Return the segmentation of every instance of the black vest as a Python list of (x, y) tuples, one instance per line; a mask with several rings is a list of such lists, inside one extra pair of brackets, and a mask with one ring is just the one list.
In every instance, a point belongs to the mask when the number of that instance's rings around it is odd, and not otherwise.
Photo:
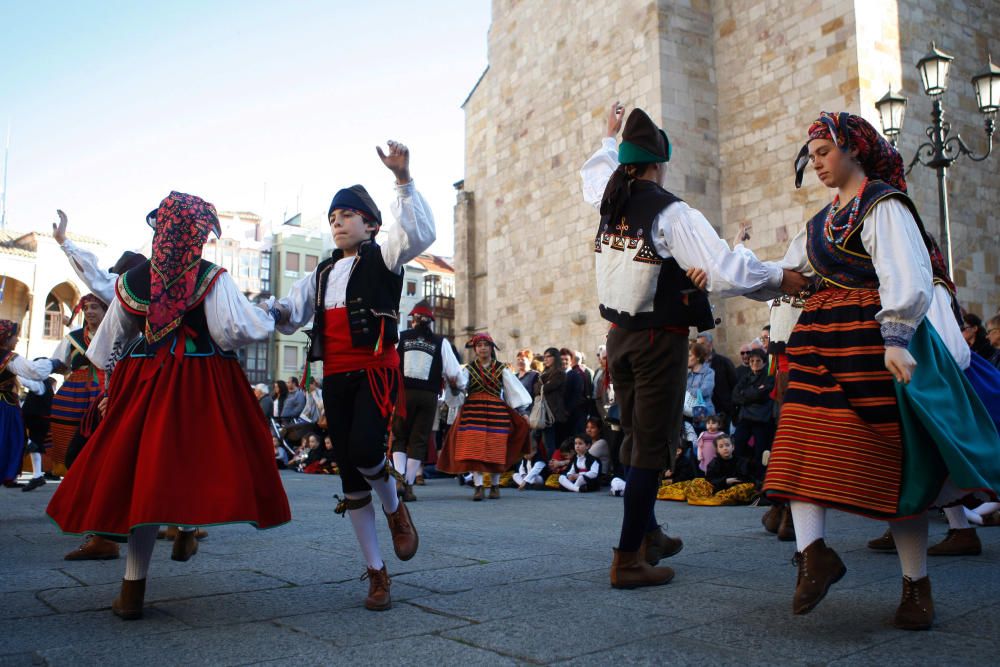
[[(189, 302), (191, 306), (182, 319), (181, 327), (186, 328), (189, 332), (185, 340), (185, 356), (208, 356), (223, 353), (227, 356), (236, 356), (231, 353), (222, 351), (211, 339), (204, 310), (204, 299), (215, 280), (224, 269), (205, 260), (201, 260), (198, 269), (195, 289)], [(150, 302), (150, 262), (147, 261), (121, 275), (116, 285), (116, 292), (119, 300), (128, 312), (145, 318)], [(134, 342), (128, 349), (130, 356), (139, 357), (152, 355), (144, 336)], [(167, 337), (172, 354), (177, 340), (178, 328)]]
[(401, 369), (404, 379), (404, 385), (407, 390), (411, 389), (429, 391), (436, 393), (441, 392), (443, 368), (441, 357), (443, 337), (431, 332), (426, 336), (416, 329), (409, 329), (400, 334), (398, 349)]
[(84, 337), (85, 328), (80, 328), (69, 333), (68, 336), (70, 340), (71, 351), (69, 361), (69, 368), (72, 371), (91, 365), (89, 360), (86, 356), (87, 344)]
[[(346, 290), (346, 305), (352, 343), (356, 347), (374, 347), (382, 334), (382, 346), (395, 345), (399, 338), (398, 332), (399, 308), (403, 284), (403, 275), (389, 270), (385, 263), (378, 245), (374, 242), (366, 242), (361, 245), (349, 278)], [(316, 280), (316, 297), (313, 330), (306, 332), (310, 338), (308, 361), (323, 361), (323, 347), (327, 278), (335, 263), (344, 257), (343, 251), (337, 248), (330, 258), (320, 263), (315, 272)]]
[(17, 355), (12, 351), (2, 351), (0, 354), (0, 399), (11, 405), (19, 406), (19, 383), (16, 375), (7, 368), (8, 364)]
[[(651, 265), (652, 271), (634, 274), (635, 285), (616, 286), (635, 294), (652, 293), (651, 308), (632, 313), (616, 309), (614, 304), (600, 304), (600, 311), (603, 318), (625, 329), (636, 330), (669, 326), (676, 327), (696, 327), (700, 332), (714, 327), (714, 319), (707, 294), (696, 288), (673, 257), (665, 258), (658, 255), (652, 241), (653, 226), (656, 218), (667, 207), (682, 200), (651, 181), (637, 180), (633, 182), (629, 200), (620, 219), (613, 222), (609, 214), (602, 216), (595, 242), (595, 253), (623, 253), (623, 260)], [(598, 265), (598, 280), (608, 280), (607, 275), (602, 275), (600, 259)]]

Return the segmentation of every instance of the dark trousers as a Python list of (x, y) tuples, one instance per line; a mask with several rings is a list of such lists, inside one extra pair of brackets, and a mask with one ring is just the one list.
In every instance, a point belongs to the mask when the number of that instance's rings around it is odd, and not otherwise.
[(406, 407), (406, 417), (393, 416), (392, 424), (393, 444), (392, 448), (393, 452), (405, 452), (409, 458), (418, 460), (422, 462), (426, 460), (428, 451), (428, 443), (430, 439), (434, 420), (437, 415), (437, 407), (438, 395), (434, 392), (425, 390), (407, 389), (405, 393)]
[[(734, 456), (752, 458), (753, 462), (752, 472), (757, 483), (762, 482), (765, 475), (766, 469), (762, 461), (764, 452), (770, 450), (775, 434), (775, 426), (773, 422), (757, 422), (743, 419), (736, 425), (733, 438)], [(749, 441), (752, 436), (754, 440), (754, 445), (752, 453), (749, 447)]]
[(383, 415), (371, 391), (367, 370), (327, 375), (323, 380), (322, 391), (329, 436), (333, 445), (334, 459), (337, 463), (345, 493), (356, 493), (372, 490), (358, 468), (374, 468), (384, 461), (388, 431), (388, 417)]
[(616, 401), (621, 411), (621, 421), (624, 437), (621, 447), (620, 459), (622, 466), (661, 471), (670, 467), (681, 429), (684, 395), (686, 388), (688, 341), (686, 335), (655, 330), (629, 331), (615, 327), (609, 332), (607, 345), (608, 363), (614, 382)]

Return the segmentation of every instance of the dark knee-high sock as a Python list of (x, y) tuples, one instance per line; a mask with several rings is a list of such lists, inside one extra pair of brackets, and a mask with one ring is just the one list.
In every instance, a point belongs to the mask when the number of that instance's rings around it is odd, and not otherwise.
[(638, 551), (652, 515), (658, 489), (659, 471), (630, 467), (626, 477), (626, 487), (624, 495), (624, 513), (618, 550), (626, 552), (633, 552)]

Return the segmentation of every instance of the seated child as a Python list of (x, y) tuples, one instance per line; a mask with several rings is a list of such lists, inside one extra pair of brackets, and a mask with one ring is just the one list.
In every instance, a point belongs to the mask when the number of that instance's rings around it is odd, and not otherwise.
[(545, 481), (544, 472), (546, 467), (543, 458), (533, 443), (533, 451), (529, 454), (525, 454), (513, 475), (513, 480), (519, 490), (523, 490), (528, 486), (543, 486)]
[(569, 491), (575, 492), (598, 491), (600, 486), (599, 476), (601, 467), (600, 462), (589, 453), (591, 442), (590, 437), (585, 434), (580, 434), (574, 440), (575, 455), (571, 458), (567, 472), (559, 476), (559, 483), (561, 487)]
[(600, 461), (602, 474), (605, 475), (611, 472), (611, 451), (609, 443), (602, 436), (602, 424), (599, 418), (589, 418), (586, 423), (585, 432), (592, 442), (589, 453)]
[(749, 471), (750, 463), (747, 458), (733, 456), (734, 449), (731, 438), (724, 433), (715, 438), (716, 456), (709, 465), (705, 477), (665, 484), (659, 490), (657, 498), (663, 500), (685, 501), (689, 504), (711, 506), (744, 504), (749, 502), (755, 493), (755, 488)]
[(721, 423), (718, 415), (712, 415), (706, 418), (706, 430), (701, 433), (698, 437), (695, 449), (699, 468), (704, 474), (707, 470), (707, 467), (715, 457), (716, 453), (715, 444), (716, 439), (722, 434), (720, 430)]
[(562, 442), (548, 463), (548, 471), (544, 487), (557, 490), (561, 488), (559, 482), (559, 476), (568, 470), (574, 445), (574, 438), (568, 438)]

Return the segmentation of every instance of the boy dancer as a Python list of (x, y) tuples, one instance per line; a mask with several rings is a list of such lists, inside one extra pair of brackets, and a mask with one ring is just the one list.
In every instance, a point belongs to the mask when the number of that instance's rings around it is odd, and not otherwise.
[(427, 203), (415, 189), (409, 173), (409, 152), (406, 146), (390, 140), (388, 156), (378, 147), (377, 152), (384, 165), (395, 175), (397, 198), (392, 210), (398, 224), (390, 229), (384, 246), (374, 242), (382, 223), (381, 213), (363, 186), (357, 185), (336, 192), (329, 210), (329, 220), (336, 251), (310, 275), (295, 283), (288, 296), (268, 303), (279, 331), (289, 334), (314, 319), (309, 361), (323, 361), (323, 401), (345, 496), (336, 511), (349, 516), (366, 562), (369, 592), (364, 605), (371, 610), (390, 609), (390, 580), (379, 550), (371, 492), (376, 491), (389, 524), (396, 556), (405, 561), (415, 556), (419, 540), (406, 507), (398, 498), (385, 456), (387, 425), (401, 389), (400, 361), (396, 348), (403, 265), (427, 249), (435, 239), (434, 221)]
[(657, 525), (653, 512), (661, 471), (669, 466), (676, 435), (680, 433), (690, 325), (705, 330), (714, 327), (713, 316), (706, 295), (695, 288), (692, 276), (718, 296), (768, 291), (772, 297), (779, 288), (797, 291), (806, 285), (804, 279), (771, 263), (759, 261), (747, 248), (730, 249), (701, 214), (662, 187), (672, 150), (667, 135), (640, 109), (633, 110), (625, 124), (621, 147), (615, 139), (622, 126), (624, 108), (616, 102), (612, 107), (603, 145), (581, 168), (585, 201), (600, 209), (601, 217), (594, 244), (601, 315), (611, 323), (606, 346), (625, 435), (620, 459), (627, 468), (622, 529), (610, 572), (611, 585), (620, 588), (666, 584), (674, 577), (671, 568), (654, 566), (660, 557), (674, 554), (683, 546), (679, 539), (668, 538)]

